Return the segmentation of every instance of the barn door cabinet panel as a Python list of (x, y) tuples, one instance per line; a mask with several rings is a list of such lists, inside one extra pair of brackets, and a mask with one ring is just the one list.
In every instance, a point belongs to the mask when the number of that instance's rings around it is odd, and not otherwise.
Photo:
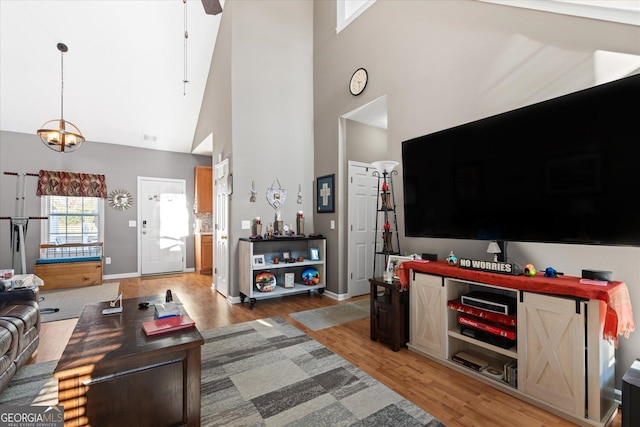
[(444, 359), (446, 348), (446, 297), (444, 283), (442, 277), (412, 272), (411, 296), (409, 300), (410, 326), (410, 341), (408, 345), (409, 349), (422, 354), (432, 355)]

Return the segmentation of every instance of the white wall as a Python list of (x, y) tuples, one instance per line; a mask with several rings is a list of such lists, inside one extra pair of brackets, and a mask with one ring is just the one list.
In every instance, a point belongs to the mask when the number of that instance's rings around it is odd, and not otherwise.
[[(274, 221), (276, 210), (267, 203), (266, 191), (273, 186), (277, 189), (280, 184), (287, 194), (286, 201), (280, 209), (283, 221), (294, 226), (297, 211), (302, 210), (306, 217), (305, 232), (313, 232), (313, 143), (313, 92), (312, 88), (313, 62), (312, 40), (313, 32), (312, 18), (313, 2), (254, 1), (250, 2), (233, 2), (233, 20), (231, 24), (231, 117), (233, 154), (231, 158), (234, 190), (231, 202), (231, 271), (234, 276), (237, 271), (236, 247), (238, 238), (250, 236), (250, 230), (241, 230), (241, 220), (251, 220), (257, 216), (262, 217), (265, 231), (269, 223)], [(255, 204), (249, 201), (252, 181), (257, 192)], [(238, 279), (232, 281), (231, 295), (238, 296)], [(299, 185), (303, 196), (302, 204), (296, 203)]]

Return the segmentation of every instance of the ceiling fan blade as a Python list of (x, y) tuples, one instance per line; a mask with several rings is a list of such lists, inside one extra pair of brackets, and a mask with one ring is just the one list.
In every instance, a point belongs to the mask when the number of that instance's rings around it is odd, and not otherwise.
[(222, 7), (220, 3), (220, 0), (202, 0), (202, 3), (206, 14), (215, 15), (216, 15), (222, 12)]

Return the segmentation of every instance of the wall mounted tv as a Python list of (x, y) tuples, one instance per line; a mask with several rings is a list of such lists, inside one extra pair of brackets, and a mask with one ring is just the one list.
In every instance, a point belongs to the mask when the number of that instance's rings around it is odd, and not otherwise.
[(420, 237), (640, 246), (640, 212), (636, 208), (640, 195), (640, 75), (635, 75), (571, 94), (403, 142), (402, 146), (405, 235), (409, 237)]

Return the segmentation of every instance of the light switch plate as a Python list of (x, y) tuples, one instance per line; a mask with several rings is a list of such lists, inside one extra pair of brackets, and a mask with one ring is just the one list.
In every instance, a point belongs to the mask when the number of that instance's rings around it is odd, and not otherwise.
[(330, 223), (330, 227), (331, 229), (335, 229), (335, 220), (331, 220)]
[(136, 220), (129, 220), (129, 227), (136, 227), (137, 225), (137, 224)]
[(242, 223), (241, 228), (245, 230), (251, 228), (251, 224), (249, 220), (242, 220)]

